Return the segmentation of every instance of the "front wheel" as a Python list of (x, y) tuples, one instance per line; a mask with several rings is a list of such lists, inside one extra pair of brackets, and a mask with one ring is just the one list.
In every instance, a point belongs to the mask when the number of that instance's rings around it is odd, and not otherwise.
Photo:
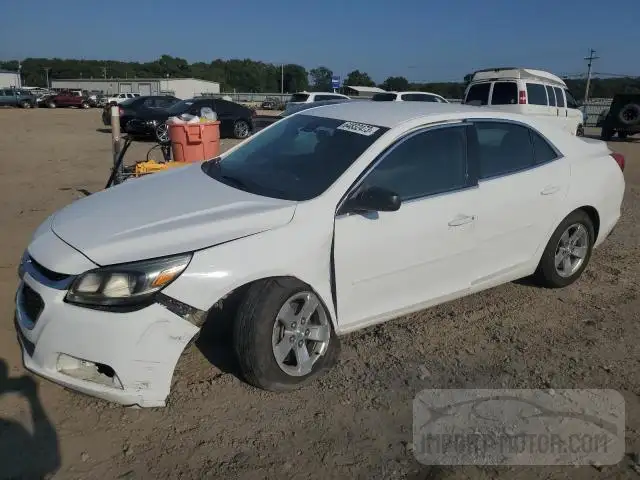
[(243, 120), (239, 120), (234, 123), (234, 137), (238, 139), (245, 139), (250, 135), (251, 131), (249, 124)]
[(84, 102), (81, 104), (81, 108), (86, 109), (90, 108), (90, 105), (88, 103)]
[(250, 287), (238, 311), (234, 327), (234, 347), (240, 369), (246, 381), (256, 387), (273, 391), (289, 391), (303, 386), (332, 367), (336, 362), (340, 348), (339, 340), (333, 332), (329, 315), (324, 305), (310, 287), (294, 279), (279, 278), (259, 281)]
[(56, 108), (56, 106), (55, 102), (51, 101), (47, 103), (48, 108)]
[(582, 137), (583, 135), (584, 137), (584, 126), (582, 125), (578, 125), (576, 132), (576, 136)]
[(535, 275), (539, 283), (548, 288), (559, 288), (567, 286), (574, 282), (579, 278), (586, 267), (590, 259), (595, 238), (593, 222), (586, 212), (578, 209), (566, 217), (553, 233), (544, 251)]
[(155, 138), (158, 143), (165, 144), (170, 142), (168, 126), (164, 123), (160, 123), (155, 129), (154, 134)]
[(31, 103), (27, 101), (24, 101), (20, 103), (21, 108), (27, 109), (31, 108)]

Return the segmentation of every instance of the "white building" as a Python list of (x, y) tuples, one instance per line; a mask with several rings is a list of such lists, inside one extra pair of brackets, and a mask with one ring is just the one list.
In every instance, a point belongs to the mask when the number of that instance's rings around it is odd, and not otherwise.
[(185, 99), (204, 94), (220, 94), (220, 83), (192, 78), (113, 78), (110, 79), (57, 79), (51, 81), (51, 87), (55, 89), (74, 89), (92, 91), (99, 91), (106, 94), (117, 93), (137, 93), (145, 95), (171, 94), (181, 99)]
[(5, 70), (0, 70), (0, 88), (15, 87), (21, 87), (20, 75), (16, 72)]
[(377, 93), (383, 93), (386, 91), (377, 87), (355, 86), (343, 86), (344, 94), (349, 96), (354, 97), (370, 98)]

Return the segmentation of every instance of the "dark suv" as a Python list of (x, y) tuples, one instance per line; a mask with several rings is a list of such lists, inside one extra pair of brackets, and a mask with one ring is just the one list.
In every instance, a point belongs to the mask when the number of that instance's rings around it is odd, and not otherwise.
[(616, 133), (620, 139), (624, 139), (628, 136), (640, 133), (640, 94), (619, 94), (614, 96), (611, 106), (608, 111), (604, 111), (599, 117), (597, 126), (602, 127), (601, 136), (602, 140), (610, 140)]
[(36, 97), (27, 91), (18, 89), (0, 89), (0, 106), (13, 106), (25, 108), (31, 108), (37, 105)]

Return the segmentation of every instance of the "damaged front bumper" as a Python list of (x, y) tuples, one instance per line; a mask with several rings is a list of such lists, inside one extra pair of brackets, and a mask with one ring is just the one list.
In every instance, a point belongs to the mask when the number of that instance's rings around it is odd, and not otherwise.
[(144, 407), (164, 406), (169, 393), (174, 369), (182, 352), (196, 335), (204, 318), (204, 312), (180, 307), (179, 302), (169, 305), (156, 303), (136, 311), (118, 313), (80, 307), (64, 302), (66, 291), (36, 280), (28, 271), (23, 273), (16, 297), (16, 314), (15, 323), (23, 353), (23, 362), (27, 369), (54, 382), (89, 395), (125, 405), (138, 405)]

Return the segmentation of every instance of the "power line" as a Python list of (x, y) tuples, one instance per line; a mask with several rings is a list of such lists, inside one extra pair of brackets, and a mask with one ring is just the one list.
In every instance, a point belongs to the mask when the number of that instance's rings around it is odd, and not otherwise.
[(584, 101), (585, 105), (588, 101), (589, 91), (591, 80), (592, 69), (592, 65), (593, 61), (601, 57), (595, 56), (595, 50), (590, 49), (590, 53), (588, 57), (584, 57), (584, 60), (588, 60), (587, 80), (586, 84)]

